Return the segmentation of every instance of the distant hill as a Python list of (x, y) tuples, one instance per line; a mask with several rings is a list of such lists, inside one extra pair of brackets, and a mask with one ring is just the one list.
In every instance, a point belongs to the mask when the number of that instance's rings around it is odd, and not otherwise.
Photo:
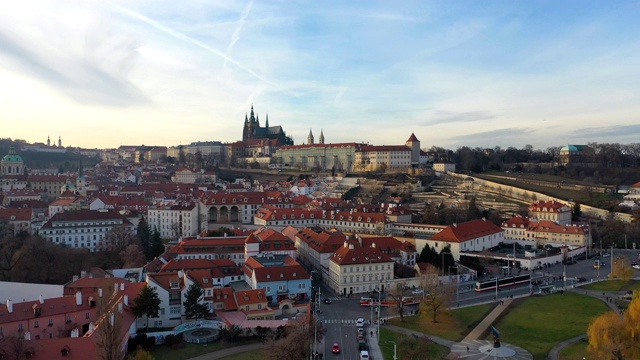
[(94, 167), (100, 160), (96, 158), (83, 156), (77, 153), (70, 152), (62, 153), (50, 153), (26, 151), (21, 151), (20, 149), (24, 142), (18, 142), (5, 139), (0, 139), (0, 159), (8, 154), (11, 146), (15, 146), (17, 154), (21, 156), (25, 162), (26, 167), (31, 168), (56, 168), (59, 172), (78, 171), (81, 162), (83, 168)]

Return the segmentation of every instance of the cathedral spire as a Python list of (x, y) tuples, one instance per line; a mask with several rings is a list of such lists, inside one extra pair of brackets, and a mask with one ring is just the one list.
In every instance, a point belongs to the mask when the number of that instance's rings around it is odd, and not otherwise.
[(312, 133), (312, 132), (311, 128), (310, 130), (307, 141), (309, 145), (310, 144), (314, 144), (314, 137)]
[(259, 116), (260, 115), (256, 114), (256, 121), (258, 128), (259, 126)]
[(248, 121), (248, 116), (246, 112), (245, 114), (245, 123), (249, 122)]
[(252, 104), (250, 114), (250, 119), (249, 117), (250, 122), (255, 122), (255, 118), (253, 105)]
[(47, 139), (47, 146), (50, 146), (50, 136), (48, 136)]
[(319, 137), (319, 144), (323, 144), (325, 143), (325, 139), (323, 134), (323, 130), (321, 128), (321, 133)]
[(266, 120), (265, 127), (268, 128), (269, 126), (268, 112), (266, 115)]

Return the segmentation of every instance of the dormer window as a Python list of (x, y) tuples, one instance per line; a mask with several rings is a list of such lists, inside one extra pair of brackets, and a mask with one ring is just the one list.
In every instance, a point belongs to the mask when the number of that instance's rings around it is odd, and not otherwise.
[(171, 289), (175, 289), (179, 288), (179, 282), (171, 282), (170, 285)]

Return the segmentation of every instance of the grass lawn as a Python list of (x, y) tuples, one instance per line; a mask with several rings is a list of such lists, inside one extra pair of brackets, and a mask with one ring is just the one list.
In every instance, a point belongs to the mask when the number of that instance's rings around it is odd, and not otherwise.
[(533, 297), (515, 300), (508, 312), (495, 326), (501, 333), (501, 341), (517, 345), (531, 352), (535, 359), (546, 359), (549, 350), (559, 342), (586, 333), (589, 322), (595, 317), (610, 310), (601, 300), (565, 291), (565, 295), (555, 294), (539, 297)]
[(267, 358), (267, 354), (265, 350), (258, 350), (256, 351), (251, 351), (238, 354), (222, 358), (220, 359), (223, 360), (250, 360), (263, 359)]
[(225, 348), (249, 344), (261, 341), (259, 340), (239, 341), (235, 343), (231, 343), (220, 340), (215, 342), (207, 344), (191, 344), (183, 342), (177, 347), (172, 347), (161, 345), (156, 345), (149, 349), (156, 360), (182, 360), (187, 359)]
[(400, 354), (414, 358), (419, 358), (417, 357), (411, 357), (411, 355), (418, 356), (422, 359), (445, 359), (451, 350), (447, 347), (429, 342), (430, 343), (425, 343), (423, 339), (417, 339), (411, 336), (400, 334), (384, 328), (380, 328), (380, 347), (383, 354), (383, 358), (389, 360), (393, 359), (394, 351), (394, 344), (387, 341), (392, 341), (396, 343), (396, 353), (399, 357)]
[(606, 280), (608, 281), (603, 281), (591, 283), (580, 287), (589, 290), (606, 291), (620, 291), (633, 290), (640, 289), (640, 281), (634, 280)]
[(587, 348), (588, 342), (585, 340), (568, 346), (561, 351), (559, 355), (559, 360), (582, 360), (590, 357), (588, 355)]
[(469, 332), (493, 309), (494, 305), (487, 304), (470, 307), (461, 308), (441, 313), (437, 317), (438, 322), (434, 324), (431, 320), (431, 314), (423, 312), (418, 316), (405, 316), (402, 323), (399, 318), (390, 319), (388, 322), (394, 325), (426, 333), (454, 341), (460, 341)]

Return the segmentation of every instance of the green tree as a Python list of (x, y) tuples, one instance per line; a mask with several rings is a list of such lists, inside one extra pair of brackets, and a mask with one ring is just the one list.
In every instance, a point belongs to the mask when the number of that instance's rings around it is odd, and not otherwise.
[(144, 254), (147, 260), (153, 260), (154, 256), (152, 242), (152, 234), (150, 230), (149, 226), (145, 218), (146, 217), (142, 217), (139, 222), (136, 232), (142, 246)]
[(467, 221), (469, 221), (482, 218), (482, 213), (478, 208), (476, 204), (476, 199), (474, 196), (469, 202), (467, 212)]
[(580, 202), (578, 202), (576, 201), (573, 206), (572, 209), (572, 221), (579, 221), (582, 215), (581, 206)]
[(195, 318), (196, 320), (200, 318), (205, 318), (211, 313), (207, 305), (200, 302), (200, 300), (204, 295), (205, 292), (198, 282), (195, 282), (189, 286), (186, 293), (185, 300), (183, 304), (185, 308), (185, 318), (190, 319)]
[(138, 295), (133, 301), (133, 305), (132, 310), (133, 314), (137, 317), (145, 316), (147, 321), (146, 322), (146, 329), (148, 330), (148, 322), (149, 317), (158, 317), (159, 315), (161, 301), (155, 289), (146, 286), (142, 288), (142, 289)]
[(152, 232), (151, 243), (151, 249), (152, 259), (161, 255), (165, 252), (165, 248), (160, 235), (159, 231), (155, 228), (153, 234)]

